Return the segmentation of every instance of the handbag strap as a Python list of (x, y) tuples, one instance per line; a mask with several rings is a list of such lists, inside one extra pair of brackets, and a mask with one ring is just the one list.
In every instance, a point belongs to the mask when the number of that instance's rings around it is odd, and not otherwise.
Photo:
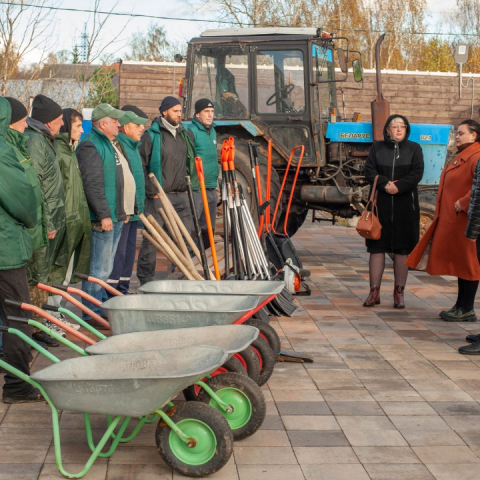
[(377, 204), (377, 200), (378, 192), (376, 187), (377, 185), (377, 181), (380, 175), (376, 175), (373, 183), (370, 197), (365, 207), (366, 211), (371, 204), (372, 206), (371, 211), (377, 210), (378, 212)]
[(376, 175), (374, 179), (374, 182), (372, 186), (371, 195), (369, 201), (370, 202), (375, 201), (376, 203), (376, 198), (375, 194), (377, 193), (377, 183), (379, 176), (380, 175)]

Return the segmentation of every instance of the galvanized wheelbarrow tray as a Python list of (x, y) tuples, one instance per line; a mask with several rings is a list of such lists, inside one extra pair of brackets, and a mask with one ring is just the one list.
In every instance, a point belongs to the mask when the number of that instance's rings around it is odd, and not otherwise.
[(188, 348), (159, 351), (136, 352), (125, 354), (115, 354), (67, 359), (32, 374), (31, 379), (40, 383), (58, 409), (71, 411), (120, 416), (138, 417), (145, 416), (162, 407), (178, 393), (224, 363), (227, 355), (221, 348), (210, 346), (197, 346)]
[(158, 281), (153, 281), (143, 285), (138, 289), (144, 293), (152, 294), (156, 293), (177, 294), (188, 294), (221, 295), (225, 294), (236, 295), (246, 295), (260, 297), (262, 301), (273, 295), (277, 295), (281, 293), (285, 286), (283, 282), (273, 281), (233, 281), (229, 280), (215, 281), (198, 281), (194, 280), (190, 281), (178, 280), (162, 280)]
[[(226, 353), (217, 347), (193, 346), (187, 349), (175, 349), (163, 352), (142, 352), (75, 358), (61, 362), (22, 332), (10, 328), (0, 327), (9, 333), (17, 335), (56, 363), (30, 376), (0, 360), (1, 367), (39, 389), (51, 408), (56, 461), (60, 473), (68, 478), (80, 478), (87, 474), (97, 457), (110, 457), (117, 447), (132, 417), (140, 416), (144, 418), (151, 413), (159, 415), (163, 422), (156, 430), (156, 442), (160, 453), (166, 462), (178, 472), (188, 476), (205, 476), (218, 470), (228, 462), (232, 452), (233, 437), (228, 424), (219, 412), (206, 405), (193, 402), (187, 402), (168, 415), (161, 408), (188, 384), (203, 377), (210, 370), (217, 367), (225, 361)], [(92, 453), (83, 470), (77, 474), (71, 474), (65, 471), (62, 464), (58, 409), (84, 412), (88, 443)], [(94, 446), (89, 416), (92, 412), (115, 416), (97, 446)], [(109, 450), (102, 454), (102, 450), (109, 438), (114, 438)], [(117, 435), (113, 432), (125, 415)], [(169, 374), (160, 374), (163, 370)]]
[(252, 310), (259, 304), (259, 298), (250, 296), (226, 295), (216, 296), (199, 294), (195, 295), (183, 294), (174, 295), (166, 294), (154, 294), (150, 295), (131, 295), (114, 297), (101, 304), (101, 308), (106, 311), (111, 329), (112, 335), (136, 332), (219, 325), (228, 325), (232, 324), (243, 315)]
[(258, 337), (258, 329), (247, 325), (226, 325), (222, 326), (194, 327), (186, 329), (175, 329), (162, 331), (140, 332), (130, 333), (108, 337), (86, 348), (86, 352), (92, 355), (102, 355), (116, 353), (140, 352), (190, 347), (201, 345), (211, 345), (223, 349), (227, 354), (227, 360), (232, 357), (234, 353), (241, 351), (248, 347)]

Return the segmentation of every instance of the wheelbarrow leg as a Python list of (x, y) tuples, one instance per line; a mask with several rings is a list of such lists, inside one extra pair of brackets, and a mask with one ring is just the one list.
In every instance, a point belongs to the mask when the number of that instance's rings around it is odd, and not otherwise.
[[(49, 402), (52, 410), (52, 420), (54, 440), (55, 455), (57, 467), (60, 473), (67, 478), (81, 478), (86, 475), (91, 468), (93, 464), (100, 454), (115, 428), (116, 428), (122, 417), (117, 415), (101, 439), (81, 472), (75, 474), (71, 474), (65, 471), (62, 463), (61, 444), (59, 423), (58, 416), (58, 412), (55, 406)], [(118, 445), (118, 441), (115, 447)]]
[[(127, 443), (135, 439), (138, 434), (143, 426), (143, 425), (147, 423), (147, 418), (149, 417), (144, 416), (146, 417), (138, 417), (138, 422), (131, 434), (127, 437), (121, 437), (120, 439), (120, 443)], [(107, 415), (107, 426), (109, 426), (112, 420), (112, 416), (111, 415)], [(120, 432), (118, 433), (112, 433), (111, 437), (112, 439), (116, 439)], [(154, 417), (158, 418), (159, 417), (155, 415)]]
[[(124, 433), (132, 417), (125, 417), (124, 421), (123, 421), (118, 433), (116, 435), (112, 432), (108, 438), (113, 438), (112, 444), (110, 448), (107, 452), (102, 453), (101, 450), (98, 454), (98, 457), (103, 458), (109, 458), (114, 452), (121, 441)], [(95, 446), (93, 439), (90, 417), (89, 413), (84, 413), (85, 426), (87, 437), (87, 442), (91, 451), (94, 452), (99, 448)], [(113, 423), (115, 423), (115, 420), (121, 417), (115, 417), (108, 427), (107, 432)], [(118, 423), (118, 420), (114, 427), (115, 428)], [(134, 435), (138, 434), (138, 432)]]

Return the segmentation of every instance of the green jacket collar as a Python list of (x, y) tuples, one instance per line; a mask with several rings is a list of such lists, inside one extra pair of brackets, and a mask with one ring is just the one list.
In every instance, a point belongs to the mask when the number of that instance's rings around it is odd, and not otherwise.
[(64, 146), (73, 152), (74, 150), (73, 144), (72, 146), (70, 143), (70, 137), (69, 133), (65, 132), (66, 133), (60, 133), (59, 135), (55, 136), (55, 141), (59, 143), (64, 144)]
[(29, 158), (28, 149), (27, 151), (28, 136), (22, 133), (12, 129), (8, 127), (7, 134), (7, 142), (16, 148), (21, 154), (25, 156), (25, 158)]
[(141, 145), (141, 141), (136, 141), (131, 138), (127, 135), (121, 132), (120, 131), (116, 139), (124, 143), (133, 149), (137, 148)]
[(210, 128), (208, 130), (206, 127), (201, 121), (196, 118), (198, 117), (194, 117), (191, 122), (195, 124), (197, 128), (204, 131), (209, 134), (216, 126), (214, 122), (212, 124)]

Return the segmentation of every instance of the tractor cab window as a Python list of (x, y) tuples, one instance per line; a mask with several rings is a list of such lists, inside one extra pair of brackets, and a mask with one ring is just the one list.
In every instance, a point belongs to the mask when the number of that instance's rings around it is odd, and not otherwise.
[(286, 114), (293, 115), (305, 112), (305, 92), (304, 63), (303, 52), (299, 50), (261, 50), (256, 54), (257, 104), (257, 112), (264, 114)]
[(335, 83), (328, 82), (335, 79), (335, 73), (333, 59), (333, 49), (326, 43), (312, 44), (313, 68), (313, 82), (320, 82), (316, 85), (318, 100), (316, 97), (313, 102), (315, 116), (325, 119), (329, 118), (329, 107), (336, 106)]
[(190, 103), (189, 117), (193, 117), (195, 103), (198, 99), (205, 98), (213, 99), (215, 106), (215, 119), (242, 119), (248, 117), (248, 56), (238, 47), (202, 46), (194, 51), (192, 97)]

